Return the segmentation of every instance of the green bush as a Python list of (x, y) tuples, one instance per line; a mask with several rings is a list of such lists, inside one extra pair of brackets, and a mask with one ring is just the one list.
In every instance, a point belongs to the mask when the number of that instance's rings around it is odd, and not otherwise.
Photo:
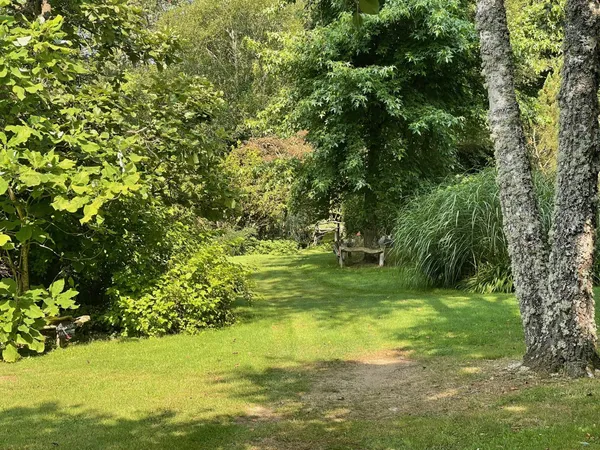
[(132, 280), (109, 290), (113, 300), (111, 309), (105, 318), (110, 325), (121, 330), (124, 335), (143, 336), (153, 336), (178, 333), (194, 334), (205, 328), (217, 327), (232, 323), (234, 318), (231, 308), (234, 301), (239, 298), (250, 300), (249, 271), (243, 266), (229, 260), (226, 255), (226, 249), (218, 244), (212, 243), (204, 246), (190, 257), (183, 254), (171, 261), (169, 269), (154, 283), (146, 288), (146, 279)]
[(299, 249), (298, 243), (294, 241), (281, 239), (279, 240), (260, 240), (251, 236), (243, 243), (243, 254), (252, 254), (275, 255), (289, 255), (298, 253)]
[(0, 340), (1, 360), (8, 362), (14, 362), (21, 357), (20, 351), (24, 349), (41, 353), (45, 350), (45, 338), (41, 333), (46, 323), (46, 319), (57, 316), (64, 311), (78, 308), (73, 298), (79, 293), (72, 289), (65, 290), (65, 281), (61, 279), (51, 284), (47, 290), (43, 288), (31, 289), (25, 292), (20, 292), (14, 279), (0, 279)]
[(230, 218), (231, 224), (238, 228), (251, 228), (255, 230), (256, 236), (262, 239), (276, 239), (288, 236), (288, 211), (293, 184), (302, 168), (304, 158), (312, 150), (300, 136), (284, 139), (269, 137), (252, 139), (232, 151), (225, 161), (233, 187), (239, 194), (236, 209)]
[[(484, 292), (510, 292), (513, 287), (506, 239), (502, 227), (502, 215), (498, 189), (495, 179), (495, 170), (488, 169), (474, 175), (462, 176), (453, 183), (439, 186), (429, 192), (412, 199), (399, 213), (395, 233), (394, 255), (399, 264), (414, 266), (430, 279), (433, 285), (450, 287), (459, 286), (473, 291)], [(540, 206), (546, 231), (550, 225), (553, 193), (552, 182), (541, 175), (536, 175), (535, 182), (540, 201)]]
[(298, 253), (299, 249), (299, 245), (296, 241), (284, 239), (272, 240), (261, 240), (256, 237), (256, 231), (253, 229), (246, 228), (241, 230), (222, 229), (221, 232), (222, 233), (218, 240), (228, 251), (231, 256), (249, 255), (254, 254), (277, 255), (288, 255)]
[(476, 272), (471, 276), (459, 283), (458, 287), (471, 292), (486, 294), (497, 292), (509, 293), (514, 290), (514, 286), (512, 274), (510, 266), (503, 265), (496, 265), (489, 263), (483, 263), (478, 266)]
[(110, 287), (121, 286), (129, 279), (154, 281), (168, 270), (170, 261), (178, 254), (192, 254), (209, 239), (212, 233), (206, 222), (198, 218), (190, 209), (178, 206), (166, 206), (158, 199), (150, 197), (144, 199), (120, 199), (107, 206), (103, 213), (104, 222), (79, 237), (78, 223), (68, 218), (57, 222), (53, 251), (36, 247), (31, 260), (34, 284), (48, 285), (56, 277), (72, 277), (80, 294), (79, 301), (84, 311), (95, 316), (104, 312), (109, 306), (109, 298), (106, 292)]

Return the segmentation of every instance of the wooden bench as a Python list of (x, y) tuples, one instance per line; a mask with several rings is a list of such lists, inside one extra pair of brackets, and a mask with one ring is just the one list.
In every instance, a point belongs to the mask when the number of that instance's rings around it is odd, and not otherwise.
[(376, 248), (358, 247), (351, 247), (344, 245), (338, 245), (337, 242), (334, 246), (334, 249), (339, 261), (340, 267), (344, 268), (344, 262), (348, 254), (361, 252), (364, 253), (376, 255), (379, 255), (379, 265), (380, 267), (384, 266), (385, 260), (385, 247)]

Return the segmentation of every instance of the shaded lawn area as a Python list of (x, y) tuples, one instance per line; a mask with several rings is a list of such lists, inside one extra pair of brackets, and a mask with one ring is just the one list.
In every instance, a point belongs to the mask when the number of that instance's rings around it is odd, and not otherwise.
[(600, 448), (600, 381), (594, 380), (540, 379), (528, 373), (505, 368), (524, 352), (516, 302), (511, 295), (471, 295), (456, 291), (431, 290), (424, 292), (405, 290), (398, 269), (369, 267), (338, 269), (334, 255), (312, 252), (293, 257), (254, 256), (241, 259), (255, 267), (259, 297), (252, 306), (238, 305), (239, 323), (227, 329), (207, 331), (197, 336), (172, 336), (159, 339), (106, 341), (79, 345), (11, 365), (0, 364), (0, 449), (439, 449), (559, 449)]

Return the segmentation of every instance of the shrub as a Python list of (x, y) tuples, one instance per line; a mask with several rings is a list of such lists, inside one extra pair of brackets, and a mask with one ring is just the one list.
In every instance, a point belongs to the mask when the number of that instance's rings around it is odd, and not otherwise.
[(241, 265), (230, 261), (226, 255), (226, 249), (219, 244), (211, 243), (203, 247), (189, 258), (183, 255), (173, 259), (168, 270), (149, 288), (145, 287), (146, 280), (129, 280), (110, 290), (113, 301), (112, 308), (105, 318), (109, 324), (121, 330), (125, 335), (150, 336), (178, 333), (194, 334), (205, 328), (224, 326), (233, 322), (232, 304), (237, 298), (251, 299), (249, 284), (249, 271)]
[(32, 289), (25, 292), (19, 292), (17, 284), (13, 279), (1, 279), (0, 284), (0, 339), (1, 359), (7, 362), (13, 362), (19, 359), (21, 355), (19, 351), (25, 349), (41, 353), (45, 350), (45, 338), (40, 332), (46, 324), (46, 318), (58, 316), (61, 311), (78, 308), (73, 298), (79, 293), (72, 289), (65, 290), (65, 281), (61, 279), (51, 284), (47, 290), (43, 288)]
[(294, 241), (282, 239), (278, 240), (261, 240), (251, 237), (246, 240), (244, 244), (244, 250), (243, 254), (281, 255), (289, 255), (298, 253), (299, 249), (298, 243)]
[[(158, 199), (150, 197), (144, 199), (119, 199), (106, 207), (103, 216), (104, 222), (78, 237), (79, 226), (71, 220), (59, 221), (54, 237), (54, 252), (40, 248), (31, 257), (35, 284), (48, 284), (57, 277), (73, 277), (79, 292), (79, 302), (85, 311), (94, 315), (105, 312), (109, 305), (109, 298), (106, 292), (110, 287), (123, 285), (126, 280), (146, 280), (151, 284), (169, 269), (169, 263), (177, 254), (192, 254), (204, 244), (212, 233), (204, 221), (196, 217), (192, 210), (178, 206), (166, 206)], [(62, 254), (65, 258), (60, 258), (56, 253)]]
[(508, 293), (512, 292), (514, 288), (513, 278), (510, 266), (500, 265), (495, 265), (488, 263), (483, 263), (478, 266), (476, 272), (471, 276), (459, 283), (458, 287), (468, 291), (485, 294), (497, 292)]
[(230, 176), (234, 187), (240, 194), (236, 213), (231, 221), (238, 227), (245, 228), (254, 228), (258, 237), (262, 239), (272, 239), (287, 236), (287, 218), (293, 182), (297, 179), (305, 155), (311, 151), (309, 147), (300, 136), (283, 140), (274, 137), (254, 139), (235, 149), (227, 156), (226, 166), (230, 171)]
[[(400, 264), (413, 265), (429, 278), (435, 286), (460, 286), (477, 292), (506, 292), (512, 290), (512, 277), (506, 239), (502, 227), (502, 218), (499, 192), (495, 179), (495, 170), (488, 169), (474, 175), (462, 176), (453, 183), (439, 186), (428, 192), (413, 199), (400, 211), (395, 231), (394, 253)], [(551, 217), (553, 191), (551, 181), (541, 175), (536, 175), (535, 182), (545, 227), (549, 229)]]
[(299, 250), (299, 244), (292, 240), (281, 239), (275, 240), (261, 240), (256, 237), (256, 230), (249, 228), (238, 230), (223, 228), (219, 230), (221, 234), (217, 240), (228, 250), (228, 253), (233, 256), (256, 254), (283, 255), (296, 254)]

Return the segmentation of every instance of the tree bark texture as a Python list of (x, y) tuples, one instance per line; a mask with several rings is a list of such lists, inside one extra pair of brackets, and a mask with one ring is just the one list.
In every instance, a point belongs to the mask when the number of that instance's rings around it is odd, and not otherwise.
[(517, 296), (519, 302), (527, 349), (526, 360), (534, 349), (538, 347), (538, 341), (542, 328), (542, 307), (547, 291), (547, 248), (533, 182), (531, 166), (528, 158), (519, 105), (516, 98), (514, 83), (514, 70), (505, 9), (503, 0), (478, 0), (477, 22), (480, 35), (481, 57), (489, 95), (489, 122), (494, 143), (503, 218), (503, 226), (507, 238)]
[(503, 0), (478, 0), (477, 21), (481, 43), (481, 51), (490, 104), (490, 125), (495, 144), (505, 232), (508, 240), (517, 295), (520, 303), (527, 348), (524, 360), (527, 365), (543, 371), (565, 370), (573, 376), (581, 376), (600, 362), (596, 350), (596, 331), (592, 285), (592, 272), (596, 227), (599, 150), (598, 99), (598, 0), (568, 0), (565, 30), (563, 78), (559, 102), (561, 110), (559, 140), (559, 154), (551, 252), (548, 260), (545, 247), (546, 238), (543, 234), (514, 86), (512, 54)]
[(569, 0), (567, 4), (561, 91), (559, 96), (560, 118), (559, 143), (555, 205), (552, 233), (552, 248), (550, 258), (550, 294), (546, 308), (547, 320), (543, 329), (542, 344), (540, 351), (541, 364), (549, 369), (564, 368), (573, 375), (585, 374), (586, 367), (598, 366), (599, 361), (596, 350), (595, 306), (592, 281), (596, 228), (598, 185), (599, 140), (598, 70), (599, 4), (597, 0)]

